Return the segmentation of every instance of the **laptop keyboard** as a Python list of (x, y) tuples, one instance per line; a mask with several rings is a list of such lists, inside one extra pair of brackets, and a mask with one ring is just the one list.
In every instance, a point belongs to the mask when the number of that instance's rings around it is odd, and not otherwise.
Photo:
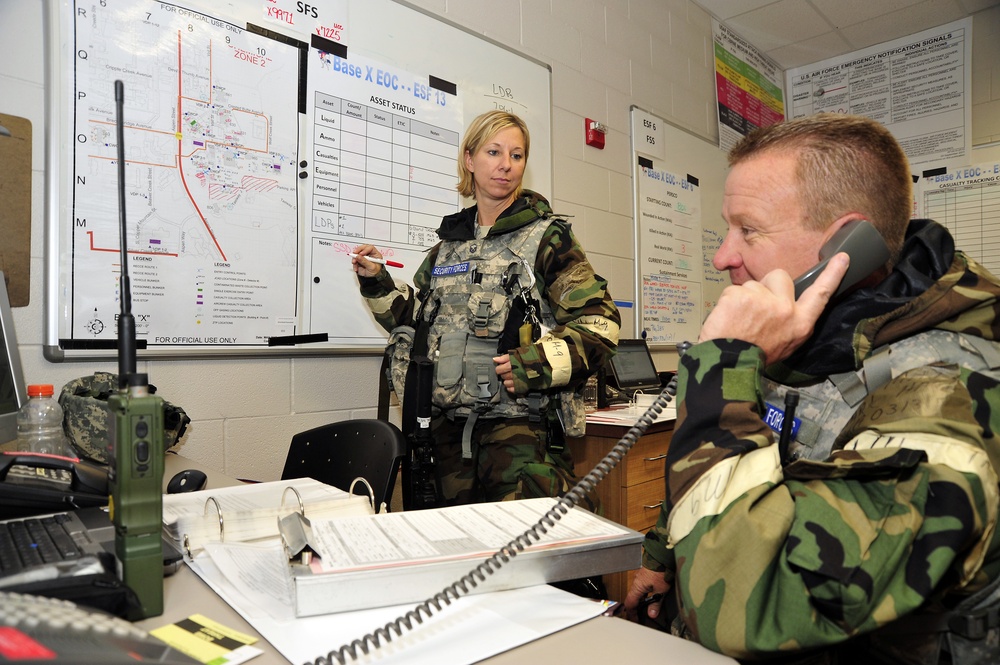
[(69, 517), (61, 514), (55, 516), (40, 518), (32, 518), (0, 524), (0, 571), (4, 576), (22, 571), (25, 567), (79, 558), (83, 553), (63, 526)]
[(74, 536), (68, 528), (72, 517), (66, 513), (49, 516), (0, 522), (0, 587), (26, 582), (53, 578), (68, 575), (76, 575), (102, 571), (103, 567), (97, 556), (84, 550), (77, 541), (78, 533)]

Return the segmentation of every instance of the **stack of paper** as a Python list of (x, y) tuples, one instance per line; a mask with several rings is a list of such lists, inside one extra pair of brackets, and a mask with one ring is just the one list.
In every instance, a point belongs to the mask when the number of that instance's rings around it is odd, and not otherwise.
[[(627, 405), (588, 413), (586, 417), (587, 422), (597, 424), (610, 424), (626, 426), (632, 426), (638, 421), (639, 417), (646, 412), (646, 408), (637, 408)], [(668, 422), (676, 420), (676, 407), (668, 406), (657, 416), (654, 422)]]
[(374, 512), (369, 499), (364, 496), (357, 496), (309, 478), (302, 478), (167, 495), (163, 496), (163, 527), (165, 535), (181, 549), (187, 551), (201, 549), (208, 542), (246, 542), (279, 536), (278, 519), (293, 512), (301, 512), (310, 520), (321, 520), (354, 515), (368, 515)]

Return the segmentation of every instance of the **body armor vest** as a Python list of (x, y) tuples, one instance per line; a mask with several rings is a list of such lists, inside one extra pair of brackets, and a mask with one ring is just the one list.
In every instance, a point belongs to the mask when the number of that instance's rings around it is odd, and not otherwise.
[[(547, 408), (552, 400), (546, 395), (539, 396), (535, 404), (530, 404), (531, 396), (513, 396), (504, 388), (495, 371), (494, 356), (508, 352), (511, 348), (500, 348), (505, 329), (520, 326), (524, 321), (508, 321), (515, 300), (521, 297), (522, 289), (530, 288), (542, 334), (558, 324), (534, 279), (534, 265), (545, 231), (556, 220), (545, 218), (510, 232), (471, 240), (443, 242), (433, 269), (429, 289), (417, 319), (428, 329), (427, 351), (435, 366), (432, 403), (450, 415), (463, 417), (476, 413), (485, 418), (523, 417)], [(585, 416), (581, 398), (566, 390), (559, 397), (566, 434), (575, 437), (584, 427), (581, 416)]]
[[(789, 390), (799, 392), (799, 404), (795, 414), (796, 423), (794, 439), (789, 450), (791, 457), (822, 461), (830, 455), (836, 439), (866, 395), (895, 377), (909, 370), (937, 363), (951, 364), (977, 371), (1000, 368), (1000, 348), (993, 342), (978, 337), (941, 330), (930, 330), (897, 342), (881, 347), (865, 360), (862, 369), (831, 376), (814, 384), (787, 386), (764, 377), (761, 382), (765, 400), (770, 409), (779, 411)], [(768, 423), (780, 432), (780, 423)]]

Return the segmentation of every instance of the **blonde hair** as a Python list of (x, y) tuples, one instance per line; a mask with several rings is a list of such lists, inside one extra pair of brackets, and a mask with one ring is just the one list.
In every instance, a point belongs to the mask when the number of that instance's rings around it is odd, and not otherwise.
[(912, 178), (908, 161), (902, 148), (885, 126), (866, 117), (831, 113), (820, 113), (754, 130), (731, 149), (728, 159), (731, 167), (766, 152), (785, 152), (795, 156), (797, 162), (796, 173), (799, 194), (806, 210), (808, 227), (821, 231), (847, 212), (860, 212), (883, 234), (894, 260), (901, 250), (912, 209)]
[[(479, 148), (502, 130), (512, 127), (518, 128), (522, 133), (524, 140), (524, 159), (526, 164), (530, 148), (530, 138), (528, 129), (524, 121), (515, 115), (504, 111), (495, 110), (484, 113), (478, 116), (472, 121), (467, 129), (459, 151), (457, 161), (459, 182), (456, 188), (462, 197), (476, 198), (473, 174), (466, 168), (465, 159), (466, 154), (475, 155)], [(515, 194), (515, 198), (520, 196), (522, 188), (519, 184)]]

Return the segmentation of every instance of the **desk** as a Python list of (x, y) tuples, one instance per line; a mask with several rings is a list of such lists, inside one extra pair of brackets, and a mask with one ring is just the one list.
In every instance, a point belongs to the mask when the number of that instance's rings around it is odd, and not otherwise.
[[(638, 532), (644, 533), (654, 526), (659, 515), (661, 504), (665, 497), (665, 459), (674, 428), (674, 421), (660, 421), (652, 424), (624, 458), (597, 487), (596, 494), (601, 503), (603, 516)], [(582, 479), (615, 446), (631, 425), (601, 424), (587, 422), (585, 437), (569, 440), (576, 476)], [(629, 590), (634, 573), (630, 571), (603, 576), (609, 598), (621, 602)]]
[[(736, 661), (708, 650), (698, 645), (622, 619), (601, 616), (482, 661), (488, 665), (521, 665), (526, 662), (587, 663), (657, 662), (714, 665), (734, 665)], [(259, 637), (258, 633), (234, 610), (217, 595), (187, 566), (183, 566), (179, 571), (164, 581), (164, 615), (142, 621), (137, 624), (148, 630), (181, 620), (195, 613), (201, 613), (235, 630)], [(236, 485), (238, 481), (224, 476), (177, 455), (167, 454), (166, 459), (165, 483), (174, 474), (185, 468), (199, 468), (209, 475), (209, 488)], [(265, 653), (251, 662), (255, 665), (277, 665), (289, 662), (261, 638), (255, 645)], [(329, 646), (337, 649), (339, 643)]]

